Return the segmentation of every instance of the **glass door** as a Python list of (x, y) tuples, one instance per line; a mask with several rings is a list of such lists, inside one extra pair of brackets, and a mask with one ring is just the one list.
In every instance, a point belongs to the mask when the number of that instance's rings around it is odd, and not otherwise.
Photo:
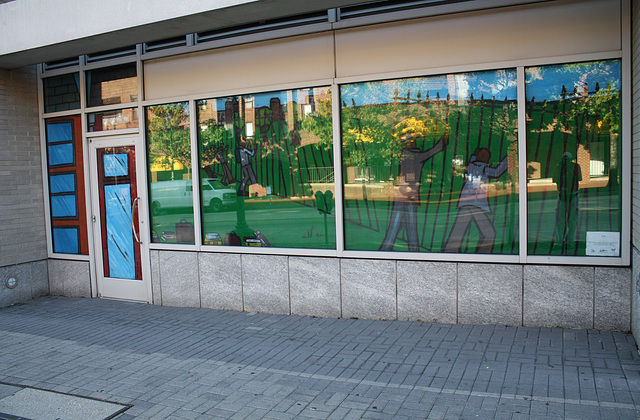
[(140, 216), (140, 211), (146, 200), (141, 198), (139, 186), (139, 174), (145, 173), (139, 167), (137, 159), (142, 157), (136, 147), (139, 140), (137, 136), (90, 140), (92, 187), (92, 215), (98, 296), (103, 297), (151, 302), (150, 283), (148, 277), (148, 250), (143, 239), (149, 236), (141, 229), (144, 225), (143, 220)]

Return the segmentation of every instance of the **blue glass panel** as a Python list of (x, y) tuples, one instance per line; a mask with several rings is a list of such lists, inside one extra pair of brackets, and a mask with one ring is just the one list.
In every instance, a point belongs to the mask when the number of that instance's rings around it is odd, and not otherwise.
[(108, 259), (110, 277), (128, 279), (135, 279), (135, 268), (134, 243), (131, 224), (131, 205), (130, 184), (124, 184), (122, 185), (111, 185), (105, 186), (106, 230), (107, 239)]
[(79, 233), (77, 228), (53, 228), (53, 251), (57, 253), (64, 253), (75, 254), (79, 253)]
[(75, 195), (62, 195), (58, 196), (51, 196), (51, 209), (52, 217), (75, 217), (77, 214), (76, 199)]
[(71, 143), (66, 143), (64, 144), (52, 145), (48, 146), (48, 161), (49, 165), (53, 166), (58, 165), (68, 165), (74, 163), (74, 145)]
[(62, 174), (60, 175), (54, 175), (50, 176), (50, 193), (53, 194), (68, 192), (75, 192), (76, 190), (75, 174)]
[(53, 143), (65, 141), (69, 141), (73, 140), (73, 127), (72, 123), (68, 122), (69, 123), (63, 123), (47, 124), (47, 139), (48, 143)]
[(129, 174), (128, 165), (128, 154), (105, 154), (104, 157), (104, 176), (108, 177), (117, 176), (125, 176)]

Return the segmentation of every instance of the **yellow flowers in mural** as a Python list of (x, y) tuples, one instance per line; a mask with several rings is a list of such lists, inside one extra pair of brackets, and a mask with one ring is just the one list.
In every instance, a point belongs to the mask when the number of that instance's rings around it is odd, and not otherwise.
[(354, 142), (369, 143), (374, 143), (374, 134), (372, 130), (366, 127), (364, 127), (361, 132), (356, 129), (348, 129), (348, 134), (354, 137)]
[[(437, 128), (435, 121), (429, 121), (426, 119), (418, 119), (414, 117), (409, 117), (394, 126), (392, 135), (395, 139), (403, 141), (413, 141), (419, 138), (423, 139), (426, 141), (433, 140), (433, 135)], [(445, 133), (449, 134), (449, 128), (448, 124), (444, 124)]]
[(427, 134), (429, 130), (424, 120), (420, 120), (414, 117), (410, 117), (402, 121), (394, 126), (393, 131), (393, 137), (400, 139), (408, 135), (414, 138), (423, 137)]

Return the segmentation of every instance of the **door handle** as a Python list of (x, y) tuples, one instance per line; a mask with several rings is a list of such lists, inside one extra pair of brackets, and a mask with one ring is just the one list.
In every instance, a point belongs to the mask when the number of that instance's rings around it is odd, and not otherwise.
[(140, 197), (136, 197), (133, 201), (131, 209), (131, 223), (133, 234), (135, 239), (138, 244), (142, 244), (142, 241), (140, 240), (135, 228), (134, 217), (134, 210), (138, 201), (140, 200)]

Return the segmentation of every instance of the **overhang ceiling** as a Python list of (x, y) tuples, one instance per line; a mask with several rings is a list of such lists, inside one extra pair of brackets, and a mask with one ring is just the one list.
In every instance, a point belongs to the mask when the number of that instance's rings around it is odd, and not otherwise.
[[(44, 62), (56, 61), (76, 56), (120, 48), (136, 44), (155, 41), (197, 32), (207, 31), (267, 20), (321, 11), (343, 6), (363, 3), (363, 0), (233, 0), (195, 1), (190, 4), (190, 14), (185, 15), (180, 6), (185, 3), (166, 0), (89, 0), (80, 2), (71, 0), (49, 0), (43, 3), (39, 0), (15, 0), (0, 4), (0, 39), (4, 39), (0, 46), (0, 68), (14, 68)], [(130, 11), (125, 17), (109, 10), (111, 6)], [(71, 27), (70, 20), (84, 23)], [(140, 13), (146, 3), (149, 13)], [(44, 5), (57, 8), (48, 11), (43, 9)], [(57, 19), (52, 14), (63, 17)], [(194, 8), (199, 10), (192, 14)]]

